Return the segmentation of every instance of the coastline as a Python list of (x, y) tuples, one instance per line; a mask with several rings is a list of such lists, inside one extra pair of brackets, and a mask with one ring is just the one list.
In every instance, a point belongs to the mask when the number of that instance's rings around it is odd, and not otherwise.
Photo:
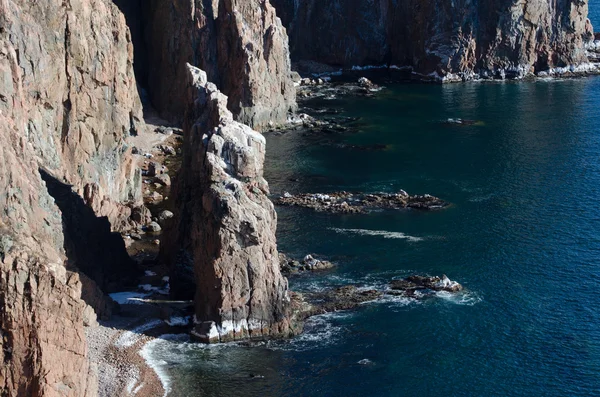
[[(89, 360), (96, 372), (98, 380), (98, 397), (129, 396), (145, 397), (166, 396), (167, 391), (158, 375), (142, 355), (144, 347), (158, 338), (154, 336), (134, 333), (135, 324), (148, 323), (148, 320), (141, 317), (137, 318), (129, 318), (115, 315), (110, 321), (90, 327), (86, 327), (85, 331), (89, 352)], [(120, 343), (126, 338), (128, 339), (128, 343)]]

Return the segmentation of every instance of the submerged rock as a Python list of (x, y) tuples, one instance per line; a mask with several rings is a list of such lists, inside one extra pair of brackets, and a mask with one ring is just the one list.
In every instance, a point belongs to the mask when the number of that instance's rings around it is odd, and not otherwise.
[(393, 294), (401, 294), (412, 297), (416, 296), (417, 292), (437, 291), (456, 292), (463, 290), (462, 285), (457, 282), (450, 280), (446, 275), (430, 277), (414, 275), (403, 279), (390, 281), (389, 286)]
[(295, 206), (309, 208), (322, 212), (339, 213), (365, 213), (371, 210), (378, 209), (400, 209), (411, 208), (423, 210), (428, 210), (439, 209), (448, 206), (448, 203), (436, 197), (427, 194), (423, 195), (415, 195), (411, 196), (402, 190), (397, 193), (380, 193), (372, 194), (341, 192), (336, 192), (328, 194), (303, 194), (293, 195), (287, 192), (282, 196), (275, 200), (275, 204), (283, 206)]

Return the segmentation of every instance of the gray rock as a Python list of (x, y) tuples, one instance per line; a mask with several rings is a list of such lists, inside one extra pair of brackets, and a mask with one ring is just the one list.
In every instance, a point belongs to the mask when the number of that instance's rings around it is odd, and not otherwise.
[[(537, 71), (562, 66), (588, 63), (583, 43), (593, 39), (593, 29), (588, 19), (588, 1), (557, 2), (549, 0), (527, 1), (525, 5), (514, 0), (427, 0), (411, 2), (399, 2), (395, 0), (323, 0), (317, 1), (271, 0), (288, 32), (293, 62), (299, 63), (303, 60), (311, 60), (348, 69), (354, 66), (406, 66), (426, 79), (456, 81), (473, 78), (477, 72), (483, 77), (497, 78), (520, 77)], [(298, 71), (318, 73), (319, 69), (308, 67)]]
[(171, 211), (165, 210), (163, 210), (158, 216), (157, 218), (159, 223), (163, 224), (166, 221), (173, 218), (174, 216), (174, 215)]
[(156, 222), (152, 221), (148, 226), (148, 231), (152, 232), (153, 233), (157, 233), (161, 231), (162, 229), (160, 225)]
[(156, 181), (161, 185), (166, 187), (171, 186), (171, 180), (169, 175), (167, 174), (161, 174), (156, 177)]

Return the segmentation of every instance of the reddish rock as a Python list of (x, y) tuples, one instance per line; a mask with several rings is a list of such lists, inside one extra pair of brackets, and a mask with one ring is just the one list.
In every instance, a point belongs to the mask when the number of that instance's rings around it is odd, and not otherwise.
[[(65, 238), (66, 223), (81, 223), (91, 235), (98, 236), (79, 214), (97, 219), (107, 240), (86, 240), (90, 253), (114, 238), (110, 231), (127, 224), (131, 213), (128, 204), (141, 203), (140, 177), (125, 139), (141, 120), (141, 109), (132, 67), (132, 45), (124, 18), (110, 0), (71, 0), (67, 2), (12, 0), (0, 2), (0, 162), (0, 363), (0, 387), (7, 396), (96, 396), (96, 382), (88, 363), (83, 323), (94, 323), (94, 317), (82, 297), (89, 300), (101, 317), (108, 314), (110, 307), (95, 283), (103, 282), (108, 268), (99, 268), (86, 282), (84, 291), (75, 266), (81, 263), (82, 256), (66, 258), (65, 253), (84, 252), (73, 248), (85, 237), (73, 231)], [(51, 182), (60, 187), (62, 197), (51, 197), (48, 191)], [(61, 212), (58, 205), (63, 200), (70, 200), (66, 208), (78, 208), (77, 212)], [(39, 169), (44, 169), (49, 182), (42, 181)], [(104, 245), (104, 252), (122, 253)]]
[(182, 168), (173, 192), (177, 208), (172, 229), (166, 233), (169, 238), (162, 241), (163, 256), (173, 261), (177, 257), (189, 257), (194, 266), (196, 283), (195, 310), (197, 325), (194, 335), (204, 342), (213, 342), (262, 337), (277, 337), (290, 335), (288, 283), (281, 274), (275, 236), (276, 214), (273, 205), (267, 196), (269, 187), (263, 177), (263, 165), (265, 153), (265, 138), (250, 128), (233, 120), (233, 115), (226, 109), (227, 97), (220, 93), (214, 84), (207, 82), (206, 74), (197, 68), (189, 67), (190, 77), (188, 91), (188, 117), (184, 129), (184, 156)]
[(295, 109), (295, 89), (291, 76), (287, 34), (269, 1), (261, 0), (221, 0), (200, 2), (192, 0), (152, 0), (143, 10), (149, 14), (146, 31), (149, 45), (153, 50), (149, 50), (149, 90), (153, 103), (166, 118), (181, 120), (185, 112), (185, 98), (188, 62), (206, 71), (209, 79), (228, 97), (228, 105), (236, 120), (261, 130), (266, 129), (271, 124), (284, 124), (289, 111)]

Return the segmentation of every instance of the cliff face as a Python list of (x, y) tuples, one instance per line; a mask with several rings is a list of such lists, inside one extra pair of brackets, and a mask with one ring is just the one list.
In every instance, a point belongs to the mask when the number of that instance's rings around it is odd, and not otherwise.
[(187, 74), (186, 63), (190, 63), (205, 70), (210, 78), (229, 98), (228, 105), (236, 120), (258, 129), (265, 129), (270, 123), (280, 124), (286, 121), (288, 112), (295, 109), (295, 89), (290, 76), (290, 63), (287, 34), (269, 1), (259, 0), (219, 0), (215, 1), (197, 0), (151, 0), (147, 6), (146, 40), (148, 44), (149, 56), (148, 86), (152, 102), (165, 117), (180, 120), (185, 111), (185, 97)]
[(188, 108), (184, 130), (184, 159), (178, 181), (173, 193), (178, 210), (176, 214), (174, 227), (170, 232), (173, 240), (163, 242), (162, 248), (164, 257), (190, 257), (194, 266), (196, 281), (196, 336), (206, 342), (214, 342), (266, 336), (281, 336), (290, 334), (288, 288), (286, 279), (281, 275), (275, 238), (276, 214), (273, 205), (267, 196), (269, 187), (263, 177), (263, 165), (265, 153), (265, 138), (250, 128), (233, 120), (233, 115), (227, 109), (227, 97), (220, 93), (214, 84), (207, 82), (206, 73), (190, 66), (187, 92)]
[[(83, 263), (82, 253), (73, 258), (73, 252), (84, 252), (107, 242), (85, 239), (78, 231), (87, 218), (100, 219), (102, 226), (95, 231), (106, 235), (128, 222), (129, 203), (134, 205), (140, 202), (140, 181), (125, 138), (140, 120), (140, 108), (131, 61), (132, 46), (125, 20), (116, 7), (108, 0), (71, 0), (66, 2), (15, 0), (1, 0), (0, 5), (0, 126), (0, 234), (0, 387), (4, 396), (92, 396), (96, 394), (96, 382), (88, 364), (83, 324), (94, 320), (93, 313), (81, 298), (84, 293), (76, 265)], [(101, 270), (101, 275), (91, 274), (91, 278), (101, 284), (109, 270)], [(54, 184), (61, 187), (64, 193), (53, 197), (49, 191)], [(109, 252), (113, 247), (109, 244), (102, 248)], [(86, 278), (92, 289), (98, 288)]]
[(411, 66), (419, 74), (452, 79), (469, 78), (475, 73), (485, 76), (520, 76), (553, 68), (587, 63), (583, 42), (592, 38), (592, 28), (587, 18), (588, 6), (587, 1), (573, 0), (528, 0), (524, 1), (508, 0), (497, 1), (447, 0), (404, 1), (390, 0), (309, 0), (305, 1), (283, 0), (272, 0), (289, 33), (293, 61), (312, 60), (347, 68), (354, 66), (377, 65)]

